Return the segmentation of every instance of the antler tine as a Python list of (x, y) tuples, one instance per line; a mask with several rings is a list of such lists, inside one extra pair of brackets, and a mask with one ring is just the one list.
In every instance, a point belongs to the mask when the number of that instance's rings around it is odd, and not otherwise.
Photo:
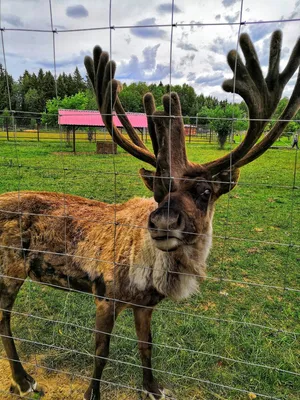
[[(115, 103), (115, 110), (118, 117), (129, 136), (133, 143), (142, 148), (147, 149), (143, 142), (139, 137), (129, 120), (118, 96)], [(111, 76), (114, 77), (116, 69), (116, 65), (114, 61), (108, 62), (108, 58), (106, 56), (105, 63), (106, 61), (105, 69), (100, 69), (98, 75), (99, 77), (103, 76), (102, 89), (102, 93), (104, 93), (107, 86), (110, 80), (112, 79)]]
[(280, 31), (275, 31), (271, 38), (270, 50), (269, 57), (269, 64), (268, 73), (266, 78), (266, 82), (269, 88), (273, 88), (279, 75), (279, 70), (280, 58), (282, 42), (282, 32)]
[(228, 55), (228, 63), (236, 76), (232, 79), (224, 81), (223, 88), (225, 91), (238, 93), (243, 97), (248, 107), (249, 113), (249, 127), (243, 142), (230, 153), (221, 158), (203, 165), (209, 169), (215, 174), (232, 166), (240, 165), (239, 161), (244, 158), (257, 141), (261, 134), (269, 119), (276, 109), (286, 84), (298, 67), (300, 59), (300, 48), (299, 41), (295, 46), (287, 66), (283, 72), (279, 75), (279, 65), (282, 33), (279, 31), (275, 31), (272, 36), (270, 50), (269, 70), (266, 79), (264, 78), (254, 46), (247, 34), (242, 34), (240, 38), (240, 43), (246, 62), (245, 66), (237, 53), (233, 49)]
[[(135, 157), (155, 167), (156, 165), (156, 158), (145, 146), (140, 140), (129, 121), (121, 104), (118, 97), (118, 93), (121, 89), (121, 84), (114, 77), (116, 69), (116, 65), (113, 61), (109, 61), (109, 56), (107, 52), (103, 52), (99, 46), (94, 47), (94, 59), (88, 56), (85, 57), (84, 62), (89, 78), (93, 86), (95, 93), (99, 111), (102, 116), (104, 124), (115, 142), (126, 151)], [(122, 115), (118, 115), (130, 137), (131, 141), (125, 138), (113, 122), (112, 115), (112, 111), (115, 106)]]
[[(185, 146), (184, 128), (183, 124), (180, 101), (177, 93), (172, 92), (170, 95), (164, 95), (163, 100), (164, 111), (155, 111), (153, 115), (153, 120), (155, 127), (158, 147), (157, 160), (157, 171), (156, 176), (163, 179), (154, 179), (154, 197), (156, 201), (160, 202), (170, 189), (172, 192), (177, 183), (167, 178), (172, 178), (181, 177), (188, 164)], [(172, 151), (170, 151), (170, 145), (172, 145)]]
[(153, 119), (153, 116), (156, 109), (155, 101), (153, 95), (150, 93), (146, 93), (143, 99), (144, 107), (147, 116), (148, 128), (149, 133), (151, 138), (153, 149), (155, 156), (156, 157), (157, 157), (158, 151), (158, 145), (156, 133), (155, 126)]
[(296, 114), (300, 107), (300, 68), (299, 70), (297, 80), (293, 92), (287, 105), (285, 109), (282, 113), (279, 119), (267, 135), (257, 144), (250, 150), (248, 154), (235, 164), (235, 167), (239, 168), (251, 162), (263, 154), (279, 137), (292, 118)]
[(115, 110), (118, 117), (129, 136), (133, 143), (142, 148), (147, 149), (146, 147), (138, 135), (130, 122), (122, 105), (119, 98), (118, 97), (115, 106)]

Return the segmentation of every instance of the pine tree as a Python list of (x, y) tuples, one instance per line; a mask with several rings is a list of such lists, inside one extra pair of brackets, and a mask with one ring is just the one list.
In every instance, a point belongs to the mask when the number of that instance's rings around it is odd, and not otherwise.
[(73, 81), (75, 93), (82, 92), (86, 89), (87, 86), (86, 85), (81, 75), (77, 66), (76, 66), (75, 70), (73, 74)]
[(44, 72), (42, 68), (40, 68), (38, 73), (37, 80), (37, 84), (38, 90), (42, 91), (43, 90), (44, 78)]
[[(4, 110), (5, 108), (9, 108), (9, 102), (8, 89), (11, 95), (12, 93), (13, 79), (11, 75), (6, 76), (6, 72), (1, 63), (0, 66), (0, 94), (1, 92), (0, 101), (0, 110)], [(14, 107), (14, 104), (12, 104), (12, 107)], [(8, 82), (8, 86), (7, 88), (7, 84)]]
[(47, 100), (50, 99), (54, 98), (56, 95), (55, 84), (55, 80), (51, 72), (49, 71), (47, 71), (44, 76), (43, 81), (43, 89), (42, 89), (44, 96), (44, 107)]

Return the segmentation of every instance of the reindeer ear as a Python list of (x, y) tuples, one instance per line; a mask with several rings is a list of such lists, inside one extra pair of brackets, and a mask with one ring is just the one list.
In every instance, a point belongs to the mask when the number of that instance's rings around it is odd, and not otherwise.
[(145, 185), (149, 190), (153, 192), (154, 190), (154, 183), (155, 171), (150, 171), (143, 168), (142, 167), (139, 171), (139, 173)]
[(216, 198), (218, 198), (222, 195), (227, 193), (233, 189), (236, 186), (239, 179), (240, 174), (240, 170), (238, 169), (232, 169), (231, 171), (229, 170), (223, 171), (213, 177), (214, 183), (214, 190)]

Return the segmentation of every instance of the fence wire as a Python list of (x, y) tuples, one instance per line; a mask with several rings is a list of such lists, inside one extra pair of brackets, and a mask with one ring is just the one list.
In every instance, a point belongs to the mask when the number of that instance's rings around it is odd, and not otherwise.
[[(22, 322), (26, 320), (28, 332), (15, 326), (16, 336), (0, 333), (2, 338), (13, 338), (24, 355), (22, 360), (9, 359), (0, 348), (0, 360), (24, 364), (47, 377), (51, 373), (67, 381), (69, 388), (68, 398), (77, 399), (77, 392), (73, 387), (73, 380), (90, 382), (94, 379), (90, 373), (91, 360), (108, 361), (101, 383), (104, 399), (111, 399), (136, 398), (144, 393), (137, 376), (150, 367), (141, 366), (134, 352), (137, 343), (154, 346), (154, 372), (165, 382), (171, 382), (185, 399), (253, 399), (257, 397), (269, 399), (296, 399), (300, 373), (297, 366), (282, 360), (264, 360), (260, 345), (264, 339), (268, 347), (290, 343), (295, 352), (299, 351), (299, 327), (296, 322), (297, 304), (300, 288), (289, 278), (289, 267), (292, 258), (300, 249), (296, 216), (298, 212), (298, 150), (295, 154), (292, 177), (283, 184), (267, 181), (245, 181), (241, 178), (237, 188), (247, 191), (254, 189), (282, 191), (289, 198), (290, 210), (285, 236), (275, 239), (253, 237), (251, 232), (246, 236), (239, 237), (231, 223), (232, 213), (236, 212), (229, 192), (222, 208), (223, 227), (211, 236), (219, 247), (217, 272), (207, 273), (204, 293), (175, 305), (170, 301), (156, 307), (148, 306), (143, 308), (154, 309), (158, 319), (154, 321), (153, 332), (155, 336), (153, 343), (136, 339), (128, 326), (133, 323), (126, 314), (116, 331), (108, 332), (90, 327), (86, 313), (95, 314), (90, 309), (91, 299), (112, 302), (114, 306), (114, 320), (117, 320), (117, 307), (137, 307), (141, 304), (120, 299), (116, 284), (116, 276), (119, 270), (133, 268), (145, 271), (150, 268), (133, 262), (129, 265), (118, 260), (117, 249), (121, 244), (118, 238), (118, 229), (128, 230), (133, 229), (141, 235), (150, 228), (135, 223), (122, 223), (118, 221), (120, 193), (128, 181), (134, 186), (140, 178), (138, 174), (122, 170), (117, 156), (113, 154), (109, 159), (111, 171), (101, 166), (85, 168), (68, 161), (61, 129), (59, 135), (61, 165), (48, 167), (42, 159), (38, 166), (23, 161), (20, 152), (26, 141), (21, 140), (16, 128), (18, 119), (29, 118), (40, 113), (13, 110), (12, 105), (6, 54), (5, 38), (6, 32), (43, 34), (50, 33), (52, 37), (53, 68), (56, 98), (58, 98), (57, 75), (57, 38), (66, 33), (109, 31), (108, 51), (110, 58), (118, 60), (113, 45), (113, 35), (120, 30), (151, 28), (166, 28), (170, 30), (169, 43), (169, 75), (170, 114), (165, 118), (173, 117), (171, 109), (171, 95), (173, 84), (174, 44), (174, 29), (216, 26), (236, 27), (236, 50), (239, 51), (239, 38), (246, 26), (280, 25), (286, 23), (297, 25), (299, 18), (246, 21), (244, 0), (239, 1), (239, 22), (186, 22), (176, 21), (176, 11), (181, 4), (174, 0), (169, 1), (170, 22), (163, 24), (113, 24), (112, 13), (118, 2), (109, 0), (107, 25), (87, 28), (68, 29), (56, 27), (52, 1), (49, 0), (50, 29), (18, 28), (3, 27), (2, 4), (0, 0), (0, 25), (3, 60), (5, 69), (9, 111), (13, 119), (13, 157), (0, 159), (1, 172), (9, 169), (16, 174), (18, 182), (18, 212), (0, 208), (0, 212), (10, 217), (18, 216), (21, 242), (19, 247), (9, 244), (0, 245), (0, 250), (22, 253), (25, 274), (27, 253), (63, 257), (67, 268), (71, 269), (74, 264), (82, 262), (94, 262), (112, 266), (113, 297), (104, 296), (73, 289), (69, 275), (67, 286), (0, 274), (0, 289), (3, 280), (16, 284), (25, 283), (21, 301), (14, 311), (0, 306), (0, 322), (4, 312)], [(111, 189), (113, 200), (111, 217), (99, 228), (112, 227), (114, 247), (111, 260), (75, 255), (68, 248), (68, 222), (97, 223), (91, 214), (78, 217), (69, 213), (67, 196), (69, 181), (69, 173), (73, 177), (75, 184), (82, 184), (87, 175), (94, 177), (95, 185), (99, 185), (97, 179), (108, 179), (112, 182)], [(54, 173), (62, 173), (63, 214), (31, 213), (22, 211), (23, 190), (32, 190), (23, 186), (22, 180), (25, 172), (43, 176)], [(280, 269), (283, 278), (273, 277), (272, 270), (265, 280), (240, 272), (230, 254), (234, 243), (241, 246), (245, 257), (248, 249), (255, 253), (261, 251), (253, 245), (259, 246), (265, 254), (272, 250), (285, 251), (280, 263), (285, 259), (285, 268)], [(64, 248), (60, 252), (41, 249), (26, 249), (22, 222), (24, 218), (52, 218), (63, 221)], [(244, 296), (261, 297), (268, 304), (273, 301), (279, 315), (270, 322), (264, 309), (258, 310), (253, 299), (252, 309), (238, 315), (232, 308), (228, 287), (239, 289)], [(86, 341), (91, 339), (91, 335), (104, 333), (115, 341), (109, 357), (95, 355)], [(205, 301), (205, 296), (211, 287), (220, 300), (215, 313), (204, 313), (197, 303)], [(208, 352), (206, 343), (193, 343), (194, 331), (201, 328), (201, 334), (207, 333), (206, 340), (211, 346)], [(68, 289), (62, 304), (58, 305), (55, 293), (46, 289)], [(175, 271), (168, 264), (167, 273), (190, 277), (203, 278), (202, 274), (191, 274)], [(37, 331), (37, 325), (50, 325), (48, 337), (43, 338)], [(265, 391), (260, 379), (270, 379), (275, 386), (272, 392)], [(238, 346), (242, 334), (249, 338), (248, 349), (243, 342), (238, 349), (232, 349), (233, 343)], [(16, 394), (8, 392), (0, 383), (0, 392), (4, 398), (16, 398)], [(233, 340), (213, 346), (217, 335)], [(172, 159), (172, 135), (170, 118), (169, 133), (169, 158)], [(0, 362), (0, 371), (5, 382), (9, 379), (8, 372)], [(250, 271), (258, 267), (256, 261), (247, 266)], [(234, 133), (233, 122), (240, 119), (232, 114), (232, 138)], [(237, 377), (225, 373), (225, 368), (230, 368)], [(46, 299), (37, 305), (37, 294)], [(169, 191), (168, 216), (170, 212), (171, 185)], [(237, 269), (234, 274), (227, 268), (228, 264)], [(233, 105), (237, 102), (234, 81)], [(0, 145), (9, 137), (0, 135)], [(264, 318), (256, 320), (255, 314), (260, 312)], [(65, 399), (65, 395), (56, 395), (52, 399)], [(122, 376), (126, 368), (130, 371), (124, 380)], [(278, 383), (285, 388), (277, 394)], [(42, 150), (44, 144), (39, 141), (37, 149)], [(230, 151), (234, 149), (234, 143), (230, 139)], [(290, 303), (290, 308), (284, 309), (285, 302)], [(169, 368), (179, 364), (177, 371)], [(61, 369), (65, 361), (69, 368)], [(110, 197), (103, 192), (103, 199)], [(266, 256), (259, 262), (267, 262)], [(211, 374), (215, 379), (205, 378)], [(85, 390), (80, 388), (80, 397)], [(52, 366), (51, 355), (55, 358)], [(271, 118), (269, 122), (279, 121)], [(84, 332), (82, 337), (77, 331)]]

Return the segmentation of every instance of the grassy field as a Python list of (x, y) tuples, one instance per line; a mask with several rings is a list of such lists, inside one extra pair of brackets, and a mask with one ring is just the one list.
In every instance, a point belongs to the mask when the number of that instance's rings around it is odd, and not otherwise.
[[(153, 319), (154, 360), (153, 365), (160, 380), (175, 392), (178, 400), (252, 399), (262, 394), (276, 399), (299, 400), (300, 387), (299, 376), (299, 333), (300, 193), (299, 163), (296, 150), (286, 149), (271, 149), (257, 161), (243, 168), (239, 185), (229, 196), (225, 196), (217, 203), (214, 224), (214, 245), (208, 263), (208, 279), (204, 282), (198, 295), (179, 303), (164, 301), (158, 307)], [(73, 155), (63, 143), (0, 140), (0, 193), (17, 190), (45, 190), (70, 193), (109, 202), (116, 200), (121, 203), (135, 196), (149, 196), (136, 172), (143, 164), (120, 150), (116, 156), (102, 156), (93, 154), (95, 144), (77, 143), (78, 155)], [(14, 335), (24, 340), (17, 341), (21, 359), (49, 368), (67, 371), (71, 375), (91, 376), (93, 344), (92, 332), (88, 328), (93, 328), (95, 312), (91, 296), (57, 291), (28, 281), (20, 292), (14, 310), (31, 316), (15, 315), (13, 319)], [(110, 361), (102, 378), (113, 383), (107, 384), (104, 399), (138, 399), (136, 392), (125, 390), (121, 385), (141, 388), (141, 373), (131, 312), (126, 312), (118, 319), (111, 343)], [(190, 161), (201, 162), (210, 160), (225, 154), (213, 145), (188, 144), (187, 148)], [(68, 398), (53, 394), (53, 399), (78, 398), (70, 394)], [(86, 385), (84, 379), (82, 387), (76, 386), (78, 393), (83, 393)], [(61, 382), (57, 375), (57, 384)]]

